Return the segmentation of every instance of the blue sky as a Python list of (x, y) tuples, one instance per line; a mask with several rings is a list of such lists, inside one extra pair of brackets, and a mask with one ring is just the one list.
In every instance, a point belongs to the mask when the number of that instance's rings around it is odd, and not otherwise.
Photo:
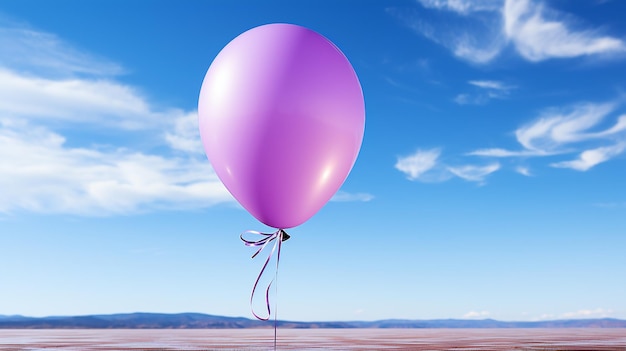
[(286, 22), (309, 27), (333, 41), (349, 58), (362, 84), (366, 106), (366, 128), (361, 152), (351, 173), (338, 195), (308, 222), (289, 231), (293, 238), (283, 246), (278, 297), (281, 320), (370, 320), (388, 318), (489, 318), (512, 320), (613, 317), (626, 319), (626, 183), (626, 42), (625, 3), (621, 1), (502, 1), (496, 0), (334, 1), (41, 1), (2, 1), (0, 16), (0, 313), (37, 316), (133, 312), (193, 312), (250, 317), (248, 296), (261, 264), (239, 240), (239, 233), (248, 229), (270, 231), (238, 206), (219, 181), (203, 153), (197, 129), (197, 98), (204, 74), (221, 48), (243, 31), (265, 23)]

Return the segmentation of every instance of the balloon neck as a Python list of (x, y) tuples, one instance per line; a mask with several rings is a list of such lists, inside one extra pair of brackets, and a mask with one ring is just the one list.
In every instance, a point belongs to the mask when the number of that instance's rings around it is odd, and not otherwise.
[(289, 238), (290, 240), (290, 235), (286, 233), (283, 229), (279, 229), (279, 233), (282, 242), (287, 241)]

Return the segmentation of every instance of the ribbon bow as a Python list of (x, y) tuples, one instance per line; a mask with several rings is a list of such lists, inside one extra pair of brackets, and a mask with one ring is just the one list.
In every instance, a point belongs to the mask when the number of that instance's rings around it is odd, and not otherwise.
[[(273, 233), (263, 233), (256, 231), (245, 231), (239, 236), (246, 246), (253, 247), (258, 247), (257, 251), (250, 257), (253, 259), (264, 250), (266, 246), (275, 240), (273, 247), (260, 272), (256, 280), (250, 296), (250, 302), (252, 314), (258, 319), (265, 321), (269, 320), (271, 313), (269, 294), (272, 283), (275, 281), (278, 270), (281, 246), (282, 242), (288, 240), (290, 237), (284, 230), (280, 229)], [(275, 251), (277, 252), (276, 261), (276, 268), (275, 275), (267, 287), (265, 297), (268, 317), (261, 317), (254, 311), (253, 300), (258, 284), (266, 269)], [(248, 240), (243, 237), (246, 234), (259, 235), (263, 236), (257, 240)]]

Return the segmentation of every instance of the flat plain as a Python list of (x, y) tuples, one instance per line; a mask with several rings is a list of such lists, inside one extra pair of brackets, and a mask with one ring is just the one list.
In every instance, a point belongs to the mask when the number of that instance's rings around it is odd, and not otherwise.
[[(569, 329), (290, 329), (278, 330), (277, 350), (419, 350), (492, 351), (531, 350), (588, 351), (595, 350), (626, 351), (626, 328), (593, 328)], [(125, 350), (144, 351), (254, 350), (273, 350), (274, 329), (60, 329), (0, 329), (0, 351), (27, 351), (55, 350), (60, 351), (121, 351)]]

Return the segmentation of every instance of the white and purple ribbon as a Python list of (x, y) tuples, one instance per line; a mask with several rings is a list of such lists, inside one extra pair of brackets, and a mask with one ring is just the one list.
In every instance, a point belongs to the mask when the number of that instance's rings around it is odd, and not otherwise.
[[(254, 258), (259, 254), (273, 241), (275, 241), (271, 251), (268, 256), (255, 282), (251, 293), (250, 300), (251, 309), (252, 313), (257, 319), (265, 321), (269, 320), (271, 315), (271, 306), (269, 297), (271, 285), (276, 279), (280, 258), (280, 254), (282, 242), (287, 240), (291, 237), (284, 230), (280, 229), (273, 233), (264, 233), (256, 231), (245, 231), (239, 236), (246, 246), (253, 247), (258, 247), (257, 251), (250, 258)], [(276, 251), (276, 270), (274, 273), (274, 277), (267, 286), (265, 296), (265, 300), (267, 311), (267, 317), (262, 317), (257, 314), (254, 309), (253, 302), (257, 287), (274, 253)], [(247, 234), (254, 235), (260, 235), (261, 238), (254, 240), (248, 240), (243, 237)]]

